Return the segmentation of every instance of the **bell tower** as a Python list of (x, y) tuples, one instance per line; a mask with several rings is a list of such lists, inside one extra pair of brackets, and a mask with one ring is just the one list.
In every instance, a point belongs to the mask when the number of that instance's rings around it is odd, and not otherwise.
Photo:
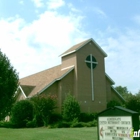
[(93, 112), (98, 112), (101, 110), (106, 109), (106, 89), (105, 70), (104, 59), (107, 55), (106, 54), (98, 45), (92, 38), (74, 46), (67, 51), (63, 54), (62, 55), (62, 68), (68, 68), (74, 66), (74, 94), (77, 99), (78, 100), (81, 107), (81, 111), (84, 112), (88, 112), (86, 111)]
[[(86, 111), (87, 110), (90, 112), (95, 112), (101, 110), (106, 109), (106, 102), (107, 104), (106, 97), (106, 88), (105, 71), (104, 58), (107, 56), (105, 52), (92, 40), (90, 40), (90, 41), (79, 49), (76, 53), (77, 63), (76, 67), (77, 71), (77, 89), (78, 93), (76, 94), (78, 95), (77, 97), (82, 109), (82, 111)], [(93, 109), (92, 107), (93, 105)]]

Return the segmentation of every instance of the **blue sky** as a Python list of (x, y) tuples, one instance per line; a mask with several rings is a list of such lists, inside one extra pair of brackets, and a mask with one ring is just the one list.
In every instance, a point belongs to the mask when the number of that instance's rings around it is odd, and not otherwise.
[(0, 47), (2, 51), (8, 56), (12, 64), (19, 73), (20, 78), (24, 77), (37, 72), (51, 67), (61, 63), (61, 58), (57, 57), (73, 45), (89, 38), (93, 38), (102, 48), (109, 56), (105, 59), (105, 65), (106, 73), (116, 82), (115, 86), (121, 85), (122, 86), (127, 86), (128, 90), (133, 93), (137, 93), (140, 89), (140, 61), (139, 63), (140, 57), (140, 1), (138, 0), (133, 1), (123, 0), (118, 0), (114, 1), (110, 0), (50, 0), (16, 0), (12, 1), (4, 0), (0, 0)]

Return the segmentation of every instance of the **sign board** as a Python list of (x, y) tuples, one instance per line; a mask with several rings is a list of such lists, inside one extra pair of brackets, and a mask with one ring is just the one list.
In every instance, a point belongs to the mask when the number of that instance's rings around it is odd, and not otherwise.
[(99, 131), (98, 129), (99, 135), (99, 140), (129, 140), (129, 139), (133, 140), (133, 138), (131, 138), (132, 124), (132, 120), (131, 116), (115, 116), (117, 117), (112, 116), (108, 117), (110, 116), (106, 117), (99, 117), (98, 120), (99, 128), (98, 126)]
[(139, 116), (138, 112), (133, 111), (119, 106), (115, 106), (107, 109), (99, 113), (98, 114), (98, 130), (97, 128), (98, 134), (98, 140), (140, 140), (140, 136), (139, 121)]

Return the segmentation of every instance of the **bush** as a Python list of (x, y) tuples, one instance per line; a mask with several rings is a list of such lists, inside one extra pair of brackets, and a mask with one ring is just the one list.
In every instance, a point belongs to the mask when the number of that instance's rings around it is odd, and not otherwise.
[(92, 120), (94, 121), (86, 122), (78, 122), (72, 123), (71, 127), (79, 127), (77, 128), (82, 127), (93, 127), (97, 126), (97, 120)]
[(86, 123), (84, 122), (77, 122), (75, 123), (74, 123), (70, 126), (73, 128), (86, 127)]
[(34, 117), (33, 122), (35, 123), (35, 127), (39, 127), (44, 126), (43, 118), (42, 118), (41, 114), (35, 114)]
[(0, 123), (0, 127), (9, 128), (14, 128), (15, 127), (13, 123), (12, 122), (8, 122), (2, 121)]
[(107, 108), (113, 107), (116, 106), (121, 106), (121, 105), (118, 101), (114, 100), (112, 100), (107, 103)]
[(53, 96), (40, 95), (42, 96), (37, 96), (28, 100), (23, 100), (18, 102), (13, 106), (11, 114), (11, 120), (12, 124), (16, 127), (36, 127), (45, 126), (49, 124), (50, 123), (54, 123), (52, 122), (58, 119), (59, 120), (56, 116), (57, 115), (52, 114), (56, 104), (56, 100), (55, 96), (51, 95)]
[(23, 101), (19, 101), (12, 107), (11, 118), (11, 122), (17, 127), (26, 127), (26, 124), (27, 122), (32, 120), (33, 118), (33, 107), (32, 103), (28, 100), (21, 100)]
[(76, 102), (76, 100), (73, 96), (69, 94), (66, 98), (63, 103), (62, 111), (62, 115), (63, 119), (67, 121), (71, 121), (75, 118), (79, 118), (80, 112), (80, 106), (78, 102), (77, 100)]
[(62, 115), (57, 113), (52, 113), (50, 117), (49, 124), (51, 124), (56, 123), (62, 121)]
[(56, 97), (53, 95), (47, 95), (49, 96), (44, 95), (41, 95), (37, 96), (31, 99), (32, 103), (33, 101), (34, 109), (34, 119), (36, 126), (44, 126), (42, 125), (47, 126), (49, 124), (51, 116), (53, 112), (56, 107)]
[(58, 122), (53, 124), (48, 127), (51, 128), (70, 128), (70, 127), (72, 123), (73, 122), (60, 121)]
[(68, 122), (64, 121), (60, 121), (56, 123), (49, 125), (48, 128), (73, 128), (88, 127), (96, 127), (97, 125), (97, 120), (95, 120), (88, 122), (81, 122), (75, 121), (75, 118), (74, 121)]
[(80, 113), (79, 121), (84, 122), (89, 122), (94, 120), (97, 119), (97, 113)]
[(90, 126), (93, 127), (97, 126), (97, 120), (92, 120), (94, 121), (89, 122)]
[(32, 121), (28, 121), (26, 124), (27, 129), (28, 128), (32, 128), (36, 127), (36, 122), (34, 118)]

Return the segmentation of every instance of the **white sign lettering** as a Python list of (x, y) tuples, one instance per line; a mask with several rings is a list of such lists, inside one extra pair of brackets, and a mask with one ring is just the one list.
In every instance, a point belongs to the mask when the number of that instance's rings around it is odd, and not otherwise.
[(99, 131), (98, 129), (99, 135), (99, 140), (133, 140), (133, 133), (131, 136), (132, 126), (132, 120), (130, 116), (125, 116), (127, 117), (121, 116), (123, 117), (119, 116), (117, 117), (111, 116), (113, 117), (99, 117), (98, 120), (99, 126), (98, 124), (99, 128), (98, 126)]

